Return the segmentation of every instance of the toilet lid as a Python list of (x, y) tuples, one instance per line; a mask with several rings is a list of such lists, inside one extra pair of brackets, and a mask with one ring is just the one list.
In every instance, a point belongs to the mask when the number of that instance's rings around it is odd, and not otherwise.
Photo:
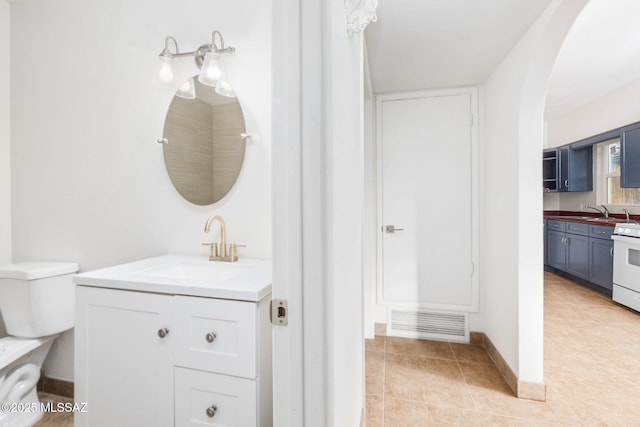
[(0, 266), (0, 278), (4, 278), (24, 280), (33, 280), (48, 277), (52, 277), (66, 274), (75, 273), (80, 269), (78, 263), (67, 262), (33, 261), (23, 262)]

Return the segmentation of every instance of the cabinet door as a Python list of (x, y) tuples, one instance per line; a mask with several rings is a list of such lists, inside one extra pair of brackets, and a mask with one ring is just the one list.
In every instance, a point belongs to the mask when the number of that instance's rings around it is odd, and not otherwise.
[(583, 148), (572, 150), (574, 149), (569, 149), (568, 191), (576, 192), (583, 191), (593, 191), (593, 155), (592, 146), (588, 146)]
[(565, 233), (548, 229), (547, 234), (547, 262), (549, 266), (565, 271), (566, 266), (566, 248), (564, 241)]
[(589, 254), (590, 262), (589, 281), (599, 285), (607, 289), (612, 290), (613, 280), (613, 241), (608, 240), (589, 238), (590, 247), (589, 248), (590, 252)]
[(544, 226), (543, 227), (543, 247), (544, 245), (543, 252), (543, 261), (544, 265), (548, 265), (548, 251), (547, 247), (548, 221), (549, 220), (545, 219), (543, 221)]
[[(88, 413), (76, 413), (75, 426), (108, 427), (173, 426), (173, 390), (172, 333), (171, 329), (173, 296), (160, 295), (77, 286), (76, 290), (75, 365), (75, 401), (87, 403)], [(169, 331), (160, 333), (165, 327)]]
[(589, 274), (589, 241), (588, 237), (574, 234), (567, 234), (565, 239), (566, 249), (566, 272), (581, 278), (588, 280)]
[(638, 166), (640, 163), (640, 127), (627, 130), (622, 132), (621, 143), (621, 181), (620, 186), (624, 188), (636, 188), (640, 187), (640, 169)]

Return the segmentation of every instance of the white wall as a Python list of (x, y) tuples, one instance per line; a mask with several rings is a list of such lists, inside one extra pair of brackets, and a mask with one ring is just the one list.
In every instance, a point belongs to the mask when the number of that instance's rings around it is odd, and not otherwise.
[(571, 112), (560, 117), (554, 118), (547, 121), (548, 134), (545, 147), (556, 147), (582, 139), (626, 125), (640, 121), (640, 82), (640, 78), (594, 100)]
[[(271, 258), (270, 118), (270, 3), (259, 0), (221, 1), (132, 1), (66, 0), (55, 1), (25, 0), (12, 4), (11, 62), (12, 114), (12, 160), (14, 260), (49, 259), (78, 261), (84, 271), (166, 253), (207, 255), (207, 248), (200, 243), (220, 238), (217, 229), (210, 237), (202, 233), (207, 216), (217, 212), (227, 220), (227, 240), (248, 245), (240, 253), (240, 257)], [(164, 167), (161, 145), (155, 142), (162, 134), (164, 115), (179, 83), (197, 71), (192, 59), (179, 60), (175, 84), (167, 86), (158, 81), (159, 53), (164, 45), (164, 36), (175, 36), (183, 52), (210, 41), (212, 30), (221, 30), (227, 44), (238, 50), (228, 64), (229, 78), (243, 106), (248, 130), (260, 136), (248, 145), (245, 163), (236, 187), (220, 202), (207, 208), (186, 203), (172, 187)], [(53, 349), (45, 374), (69, 380), (72, 376), (71, 337), (67, 336)]]
[(363, 57), (362, 34), (347, 37), (343, 2), (327, 2), (327, 16), (325, 20), (325, 79), (326, 84), (325, 115), (326, 137), (326, 207), (325, 216), (327, 300), (327, 357), (329, 397), (327, 412), (327, 426), (359, 426), (364, 405), (364, 362), (362, 256), (362, 218), (364, 194), (363, 98)]
[(11, 263), (11, 227), (10, 166), (10, 59), (10, 5), (4, 0), (0, 0), (0, 58), (4, 58), (0, 63), (0, 265)]
[(486, 333), (521, 382), (543, 383), (543, 305), (542, 272), (543, 256), (541, 171), (539, 161), (543, 138), (544, 93), (553, 63), (566, 32), (587, 0), (553, 0), (539, 18), (486, 82), (483, 93), (486, 113), (482, 116), (484, 132), (482, 144), (481, 183), (481, 281), (483, 324)]

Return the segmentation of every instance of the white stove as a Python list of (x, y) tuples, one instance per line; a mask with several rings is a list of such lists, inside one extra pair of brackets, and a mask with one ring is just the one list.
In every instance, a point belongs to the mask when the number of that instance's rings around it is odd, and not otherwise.
[(640, 311), (640, 224), (634, 223), (622, 223), (616, 225), (612, 238), (614, 240), (613, 273), (613, 300), (637, 311)]

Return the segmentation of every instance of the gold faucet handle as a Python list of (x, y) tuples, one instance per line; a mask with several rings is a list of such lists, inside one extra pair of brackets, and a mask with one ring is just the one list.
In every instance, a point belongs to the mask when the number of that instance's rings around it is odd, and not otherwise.
[(206, 246), (210, 246), (211, 251), (210, 254), (210, 260), (213, 258), (218, 257), (218, 243), (216, 242), (213, 242), (209, 243), (202, 243), (202, 245)]
[(246, 247), (246, 245), (242, 245), (233, 243), (229, 245), (231, 246), (230, 247), (229, 258), (233, 261), (237, 261), (238, 257), (237, 256), (237, 248), (240, 247)]

